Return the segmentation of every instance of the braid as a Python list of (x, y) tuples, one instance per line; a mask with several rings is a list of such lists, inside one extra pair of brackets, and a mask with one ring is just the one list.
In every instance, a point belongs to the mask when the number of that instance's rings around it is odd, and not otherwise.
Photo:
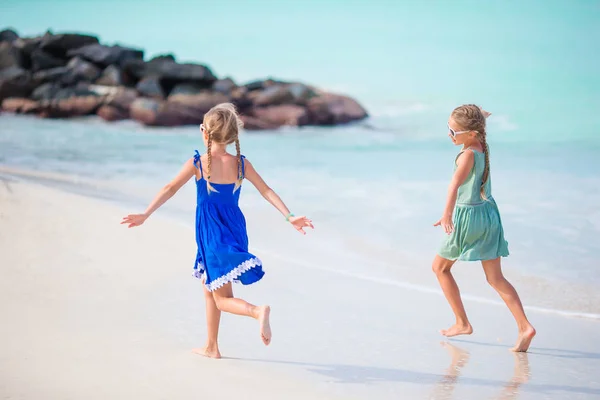
[(212, 140), (212, 133), (208, 133), (207, 154), (207, 180), (206, 178), (207, 185), (207, 190), (209, 194), (213, 191), (216, 191), (210, 183), (211, 173), (212, 153), (211, 154)]
[(489, 148), (486, 139), (486, 134), (485, 130), (479, 134), (479, 138), (481, 142), (483, 149), (485, 159), (485, 163), (484, 170), (482, 176), (482, 180), (480, 192), (482, 200), (488, 200), (485, 191), (485, 186), (489, 178), (490, 172), (489, 152)]
[(234, 192), (240, 188), (243, 180), (242, 163), (240, 145), (239, 139), (237, 136), (235, 139), (236, 155), (238, 170), (238, 178), (236, 181), (234, 188)]

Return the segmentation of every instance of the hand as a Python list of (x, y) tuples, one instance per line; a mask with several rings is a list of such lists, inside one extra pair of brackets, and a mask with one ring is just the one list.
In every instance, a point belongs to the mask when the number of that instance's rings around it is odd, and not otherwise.
[(128, 224), (128, 228), (130, 228), (142, 225), (148, 217), (146, 214), (132, 214), (123, 218), (121, 224)]
[(314, 229), (314, 227), (311, 220), (304, 216), (299, 216), (297, 217), (291, 217), (290, 216), (289, 221), (294, 227), (294, 228), (304, 235), (307, 233), (303, 230), (303, 229), (307, 227)]
[(434, 226), (440, 226), (444, 229), (445, 233), (449, 234), (453, 232), (454, 230), (454, 226), (452, 221), (452, 217), (447, 215), (444, 215), (441, 219), (434, 224)]

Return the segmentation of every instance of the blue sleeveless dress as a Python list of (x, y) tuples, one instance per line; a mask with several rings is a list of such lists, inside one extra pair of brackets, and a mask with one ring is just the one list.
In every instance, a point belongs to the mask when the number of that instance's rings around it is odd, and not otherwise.
[[(196, 180), (197, 192), (196, 223), (196, 240), (198, 248), (196, 260), (194, 267), (194, 277), (201, 279), (205, 278), (205, 286), (210, 291), (215, 290), (230, 282), (240, 283), (247, 285), (258, 281), (264, 276), (261, 259), (248, 252), (248, 239), (245, 218), (238, 204), (241, 188), (234, 192), (235, 184), (211, 184), (217, 191), (208, 192), (207, 183), (203, 175), (200, 155), (196, 149), (194, 159), (194, 164), (200, 171), (201, 179)], [(244, 159), (242, 155), (242, 177), (245, 176)]]

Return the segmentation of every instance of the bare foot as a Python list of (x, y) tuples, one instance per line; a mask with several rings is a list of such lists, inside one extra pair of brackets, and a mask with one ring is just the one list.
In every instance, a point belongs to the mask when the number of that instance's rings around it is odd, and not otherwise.
[(470, 324), (462, 325), (456, 324), (449, 328), (450, 329), (442, 330), (440, 332), (441, 334), (447, 337), (451, 337), (461, 335), (470, 335), (473, 331), (472, 327)]
[(260, 324), (260, 331), (262, 340), (264, 344), (268, 346), (270, 343), (272, 335), (271, 331), (269, 318), (270, 318), (270, 306), (259, 306), (258, 320)]
[(192, 352), (199, 355), (210, 358), (219, 359), (221, 358), (221, 355), (219, 351), (218, 347), (212, 347), (204, 346), (206, 347), (192, 349)]
[(517, 352), (526, 352), (528, 349), (532, 340), (536, 334), (536, 330), (530, 325), (528, 328), (521, 332), (520, 332), (515, 346), (510, 351)]

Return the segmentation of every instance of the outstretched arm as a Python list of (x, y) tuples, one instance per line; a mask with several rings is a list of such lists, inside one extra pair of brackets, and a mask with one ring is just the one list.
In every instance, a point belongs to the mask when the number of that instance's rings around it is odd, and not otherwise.
[(160, 190), (143, 214), (131, 214), (123, 218), (121, 224), (128, 224), (129, 228), (142, 225), (149, 216), (153, 213), (174, 195), (191, 177), (195, 175), (193, 159), (189, 159), (183, 166), (175, 178)]
[(458, 189), (465, 181), (474, 165), (474, 155), (472, 151), (465, 151), (456, 159), (457, 166), (448, 189), (446, 204), (442, 217), (439, 221), (434, 224), (434, 226), (442, 226), (445, 232), (449, 235), (454, 229), (452, 219), (452, 215), (456, 202)]
[(245, 158), (245, 178), (249, 180), (267, 201), (275, 207), (297, 230), (303, 234), (305, 234), (303, 229), (306, 227), (314, 228), (312, 221), (304, 216), (294, 216), (282, 200), (266, 183), (254, 168), (252, 164)]

